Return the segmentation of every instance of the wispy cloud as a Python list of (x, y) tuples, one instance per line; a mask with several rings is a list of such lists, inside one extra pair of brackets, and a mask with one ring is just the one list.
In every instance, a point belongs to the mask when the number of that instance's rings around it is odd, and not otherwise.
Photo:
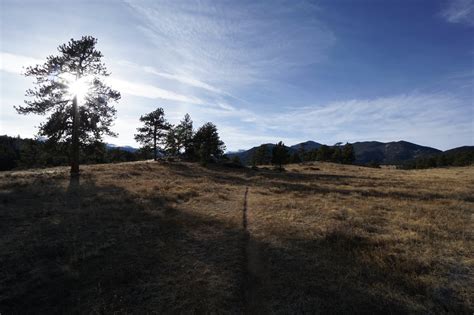
[(214, 93), (227, 95), (229, 94), (216, 87), (207, 83), (197, 79), (188, 74), (183, 73), (181, 74), (163, 72), (151, 66), (146, 66), (140, 65), (129, 61), (121, 60), (116, 63), (123, 66), (131, 67), (142, 72), (149, 73), (165, 79), (170, 80), (209, 91)]
[(260, 134), (253, 132), (247, 128), (239, 126), (229, 126), (224, 124), (220, 124), (217, 126), (219, 129), (219, 133), (220, 137), (224, 140), (228, 150), (233, 151), (240, 149), (248, 149), (254, 146), (266, 143), (277, 143), (278, 141), (282, 141), (286, 144), (293, 144), (297, 143), (301, 141), (299, 137), (291, 137), (265, 133)]
[[(158, 67), (168, 73), (186, 73), (202, 82), (204, 77), (211, 86), (229, 86), (251, 84), (257, 81), (275, 79), (286, 74), (293, 68), (318, 62), (325, 58), (325, 52), (335, 43), (335, 36), (317, 18), (319, 13), (317, 7), (307, 2), (269, 3), (259, 3), (252, 1), (244, 1), (236, 3), (228, 2), (202, 1), (197, 3), (185, 1), (140, 1), (130, 0), (126, 2), (144, 24), (138, 27), (160, 51), (160, 60), (156, 60)], [(293, 18), (297, 15), (298, 19)]]
[[(108, 77), (104, 79), (116, 89), (123, 93), (126, 93), (130, 95), (143, 97), (153, 99), (161, 99), (179, 102), (184, 102), (194, 104), (203, 104), (204, 102), (197, 97), (184, 95), (168, 90), (157, 87), (153, 85), (130, 81), (112, 77)], [(13, 54), (5, 52), (0, 52), (0, 71), (16, 74), (22, 74), (26, 67), (44, 63), (44, 60), (21, 55)]]
[(130, 95), (143, 97), (153, 99), (161, 99), (173, 101), (190, 103), (195, 104), (203, 104), (202, 100), (196, 97), (192, 96), (188, 96), (180, 94), (167, 90), (159, 88), (153, 85), (139, 83), (135, 83), (128, 81), (109, 77), (105, 79), (112, 87), (118, 90), (122, 93), (125, 93)]
[[(412, 139), (426, 143), (434, 142), (426, 137), (442, 137), (446, 140), (453, 131), (471, 132), (472, 116), (461, 118), (465, 110), (466, 103), (456, 97), (448, 94), (421, 94), (413, 93), (369, 100), (352, 100), (335, 102), (322, 106), (312, 106), (266, 118), (265, 123), (273, 122), (280, 130), (298, 130), (304, 134), (311, 135), (315, 138), (336, 141), (351, 141), (365, 139), (395, 140), (395, 138), (404, 139)], [(451, 124), (450, 121), (456, 121), (456, 124)]]
[(43, 62), (42, 60), (26, 56), (19, 55), (6, 52), (0, 52), (0, 70), (3, 71), (15, 74), (22, 74), (26, 67), (35, 65)]
[(164, 78), (177, 81), (191, 86), (200, 88), (213, 92), (221, 94), (225, 93), (221, 90), (213, 86), (189, 76), (183, 75), (174, 74), (162, 72), (157, 71), (155, 68), (151, 67), (144, 67), (144, 71)]
[(460, 23), (469, 25), (474, 27), (474, 0), (453, 0), (448, 2), (447, 6), (441, 11), (441, 16), (446, 20), (451, 23)]

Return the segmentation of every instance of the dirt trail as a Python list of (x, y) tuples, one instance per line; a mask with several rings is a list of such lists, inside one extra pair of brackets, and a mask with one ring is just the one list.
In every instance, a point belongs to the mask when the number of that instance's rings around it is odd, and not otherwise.
[(249, 227), (252, 223), (252, 213), (248, 207), (248, 198), (249, 188), (246, 187), (244, 198), (243, 215), (243, 227), (246, 233), (245, 240), (244, 254), (245, 264), (245, 286), (244, 290), (245, 302), (245, 314), (265, 314), (270, 313), (266, 305), (264, 294), (265, 269), (258, 245), (253, 238), (249, 230)]

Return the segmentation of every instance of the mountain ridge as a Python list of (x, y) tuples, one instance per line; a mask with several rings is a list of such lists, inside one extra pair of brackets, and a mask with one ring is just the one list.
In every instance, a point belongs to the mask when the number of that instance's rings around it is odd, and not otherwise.
[[(373, 162), (381, 164), (400, 164), (410, 160), (422, 157), (427, 157), (454, 150), (462, 149), (467, 150), (474, 148), (470, 146), (463, 146), (443, 151), (438, 149), (413, 143), (403, 140), (384, 142), (378, 141), (359, 141), (351, 143), (353, 145), (356, 159), (354, 164), (365, 164)], [(300, 150), (308, 151), (320, 148), (324, 144), (311, 140), (301, 142), (287, 147), (291, 154)], [(231, 158), (237, 156), (242, 162), (246, 164), (250, 163), (253, 154), (259, 146), (255, 146), (247, 150), (240, 150), (236, 152), (229, 152), (225, 154)], [(271, 149), (275, 144), (268, 143), (267, 148), (271, 153)]]

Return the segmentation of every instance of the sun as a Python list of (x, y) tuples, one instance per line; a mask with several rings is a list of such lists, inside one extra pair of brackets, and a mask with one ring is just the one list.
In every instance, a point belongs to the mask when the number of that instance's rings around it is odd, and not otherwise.
[(82, 78), (75, 80), (70, 83), (69, 82), (68, 89), (69, 91), (72, 96), (76, 96), (79, 102), (82, 102), (87, 94), (89, 90), (90, 86), (90, 84), (87, 78), (88, 77), (82, 77)]
[(92, 78), (89, 76), (84, 76), (80, 78), (76, 79), (76, 76), (70, 73), (63, 73), (58, 76), (60, 81), (67, 87), (67, 94), (71, 97), (77, 97), (77, 100), (79, 103), (83, 103), (87, 94), (88, 94), (91, 84)]

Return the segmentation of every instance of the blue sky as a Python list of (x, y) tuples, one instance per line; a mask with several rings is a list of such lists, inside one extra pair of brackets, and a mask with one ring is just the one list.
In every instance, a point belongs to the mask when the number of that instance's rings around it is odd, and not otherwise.
[(99, 39), (98, 48), (105, 56), (104, 61), (111, 72), (110, 85), (123, 93), (113, 130), (119, 133), (118, 138), (105, 138), (108, 143), (137, 146), (133, 138), (140, 115), (162, 106), (169, 121), (176, 123), (188, 112), (197, 126), (209, 121), (215, 122), (229, 151), (246, 148), (263, 143), (281, 140), (290, 145), (309, 139), (329, 144), (370, 140), (388, 141), (405, 140), (442, 149), (474, 144), (474, 0), (433, 1), (347, 0), (325, 1), (112, 1), (44, 1), (0, 0), (1, 37), (0, 90), (0, 134), (18, 135), (31, 138), (44, 117), (18, 115), (12, 107), (23, 103), (25, 89), (32, 87), (32, 80), (21, 76), (22, 67), (44, 61), (45, 57), (56, 52), (56, 47), (72, 38), (91, 35)]

